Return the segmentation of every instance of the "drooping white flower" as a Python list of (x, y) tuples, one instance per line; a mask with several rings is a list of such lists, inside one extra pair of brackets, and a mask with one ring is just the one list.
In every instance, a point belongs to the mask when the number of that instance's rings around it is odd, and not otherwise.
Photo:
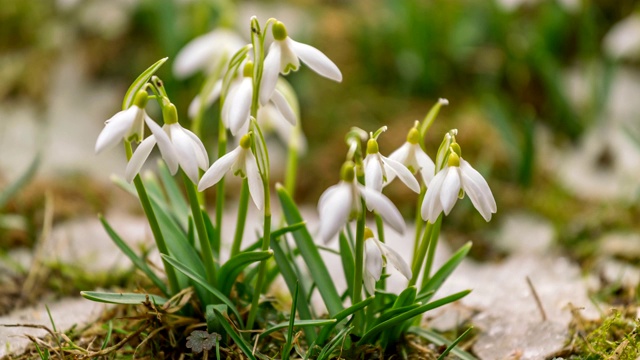
[(250, 116), (253, 88), (253, 84), (251, 76), (252, 70), (247, 69), (253, 67), (252, 63), (248, 63), (245, 67), (244, 76), (240, 79), (231, 84), (222, 108), (221, 117), (223, 123), (231, 132), (235, 136), (240, 133), (246, 132), (246, 124), (248, 123)]
[(200, 70), (207, 72), (219, 66), (221, 61), (226, 61), (245, 44), (241, 37), (231, 30), (220, 28), (195, 38), (179, 51), (173, 65), (173, 71), (175, 76), (179, 78), (185, 78)]
[(342, 81), (342, 74), (336, 65), (325, 55), (320, 51), (312, 46), (297, 42), (291, 39), (287, 34), (287, 30), (283, 23), (277, 21), (272, 25), (272, 30), (274, 41), (270, 46), (269, 51), (264, 61), (264, 66), (260, 92), (260, 103), (266, 104), (275, 89), (279, 72), (286, 76), (291, 70), (297, 71), (300, 65), (300, 60), (321, 76), (331, 79), (338, 82)]
[(393, 159), (385, 157), (380, 154), (378, 144), (376, 139), (370, 138), (367, 143), (367, 155), (364, 160), (365, 172), (365, 186), (380, 193), (383, 187), (393, 180), (396, 176), (412, 190), (418, 193), (420, 192), (420, 185), (405, 165)]
[[(409, 169), (413, 173), (419, 172), (424, 184), (428, 186), (433, 178), (435, 171), (435, 165), (433, 161), (424, 151), (419, 144), (419, 130), (415, 127), (408, 132), (407, 141), (399, 148), (388, 157), (401, 163)], [(393, 173), (390, 176), (389, 183), (393, 178)]]
[(240, 140), (239, 146), (230, 152), (221, 157), (205, 172), (198, 185), (198, 190), (202, 191), (216, 184), (229, 172), (248, 179), (249, 191), (255, 205), (260, 211), (264, 206), (264, 191), (262, 179), (258, 169), (256, 159), (251, 150), (251, 134), (245, 134)]
[(452, 151), (448, 158), (447, 165), (435, 175), (430, 184), (425, 195), (421, 210), (422, 218), (434, 224), (440, 214), (443, 210), (447, 216), (460, 196), (460, 191), (463, 190), (462, 195), (467, 194), (474, 206), (486, 221), (490, 221), (492, 214), (497, 211), (497, 205), (488, 184), (481, 174), (470, 166), (468, 162), (461, 158), (456, 152)]
[(348, 160), (343, 166), (341, 172), (341, 182), (328, 188), (321, 196), (318, 203), (318, 210), (320, 221), (319, 237), (323, 242), (327, 242), (335, 236), (345, 225), (348, 221), (351, 215), (360, 213), (363, 209), (361, 207), (361, 199), (363, 199), (369, 211), (376, 211), (382, 218), (387, 223), (395, 230), (400, 233), (404, 232), (406, 226), (400, 213), (393, 203), (385, 196), (377, 191), (369, 189), (356, 182), (354, 164)]
[(163, 108), (165, 123), (161, 129), (155, 122), (150, 127), (153, 134), (142, 141), (132, 156), (125, 170), (125, 179), (130, 182), (140, 170), (142, 166), (150, 154), (154, 146), (158, 144), (162, 156), (172, 174), (177, 172), (178, 167), (182, 168), (192, 182), (197, 183), (199, 175), (198, 168), (205, 169), (208, 167), (208, 155), (200, 139), (192, 132), (182, 127), (177, 121), (177, 112), (174, 104), (168, 104)]
[(146, 91), (140, 90), (136, 95), (132, 106), (127, 109), (117, 113), (105, 122), (105, 126), (99, 135), (96, 142), (95, 148), (95, 152), (99, 153), (104, 150), (112, 148), (122, 140), (133, 141), (140, 141), (143, 137), (145, 121), (151, 128), (151, 123), (156, 124), (146, 113), (145, 108), (148, 99), (148, 95)]
[(618, 22), (617, 22), (607, 33), (603, 40), (603, 47), (606, 53), (615, 59), (630, 59), (637, 60), (640, 56), (640, 15), (635, 13)]
[(410, 267), (400, 254), (384, 243), (375, 238), (372, 231), (368, 228), (365, 228), (365, 233), (364, 237), (365, 241), (364, 263), (365, 267), (363, 275), (363, 281), (366, 291), (370, 294), (374, 294), (376, 282), (380, 279), (383, 267), (390, 263), (408, 280), (412, 279), (412, 275)]

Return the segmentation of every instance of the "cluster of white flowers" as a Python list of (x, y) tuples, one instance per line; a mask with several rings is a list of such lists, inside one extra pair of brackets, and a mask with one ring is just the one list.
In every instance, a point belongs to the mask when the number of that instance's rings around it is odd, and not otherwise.
[[(376, 135), (371, 134), (366, 147), (366, 156), (362, 161), (364, 169), (364, 187), (356, 179), (355, 163), (348, 161), (343, 165), (340, 182), (336, 185), (329, 187), (321, 196), (318, 203), (318, 211), (320, 218), (319, 238), (326, 242), (335, 237), (351, 219), (355, 219), (363, 210), (360, 204), (363, 200), (368, 210), (377, 212), (387, 224), (400, 233), (404, 233), (405, 223), (396, 206), (381, 192), (384, 187), (397, 177), (413, 191), (420, 192), (420, 186), (413, 174), (419, 173), (424, 185), (427, 189), (421, 208), (422, 219), (434, 224), (442, 212), (448, 215), (458, 199), (468, 194), (473, 204), (487, 222), (497, 208), (491, 191), (485, 179), (460, 156), (460, 148), (454, 137), (458, 130), (453, 130), (445, 136), (445, 146), (438, 155), (445, 164), (436, 174), (436, 165), (419, 145), (418, 121), (415, 126), (410, 130), (405, 143), (388, 158), (380, 154)], [(365, 258), (366, 275), (363, 280), (367, 291), (373, 293), (375, 282), (380, 278), (382, 265), (389, 262), (409, 280), (412, 275), (406, 262), (394, 251), (376, 239), (372, 235), (364, 237), (374, 241), (366, 241)], [(386, 126), (376, 133), (386, 131)]]
[[(187, 76), (198, 70), (226, 69), (229, 74), (220, 73), (212, 77), (203, 100), (198, 95), (191, 105), (189, 111), (191, 117), (222, 96), (221, 120), (230, 133), (239, 138), (239, 145), (233, 150), (219, 157), (210, 167), (207, 152), (202, 142), (196, 135), (179, 124), (176, 108), (166, 97), (156, 93), (162, 103), (164, 126), (160, 126), (146, 114), (145, 109), (148, 100), (147, 85), (135, 94), (132, 106), (109, 119), (98, 137), (95, 148), (97, 153), (112, 147), (123, 139), (128, 142), (140, 142), (126, 167), (125, 178), (130, 182), (137, 175), (156, 144), (170, 171), (174, 175), (180, 167), (201, 192), (216, 184), (228, 173), (247, 179), (252, 200), (259, 210), (265, 207), (265, 176), (261, 171), (255, 154), (253, 122), (269, 117), (291, 126), (297, 124), (297, 116), (281, 89), (286, 87), (279, 75), (298, 70), (301, 61), (319, 74), (332, 80), (341, 81), (343, 76), (337, 66), (319, 50), (291, 39), (283, 23), (274, 20), (271, 27), (274, 39), (264, 60), (259, 90), (256, 87), (254, 65), (248, 45), (243, 48), (239, 38), (228, 31), (217, 31), (196, 39), (179, 54), (173, 67), (177, 76)], [(369, 136), (366, 148), (366, 155), (358, 166), (350, 159), (342, 166), (340, 182), (328, 188), (319, 199), (318, 208), (320, 219), (319, 237), (324, 242), (330, 241), (353, 219), (363, 213), (363, 203), (368, 211), (374, 211), (390, 226), (399, 233), (404, 233), (406, 225), (398, 209), (382, 192), (383, 188), (397, 177), (414, 192), (419, 193), (422, 187), (414, 175), (418, 173), (426, 192), (420, 209), (423, 220), (435, 223), (442, 212), (448, 215), (457, 200), (466, 194), (487, 222), (496, 211), (496, 203), (485, 179), (461, 157), (460, 147), (455, 141), (455, 130), (448, 133), (434, 163), (420, 145), (420, 133), (417, 122), (408, 134), (406, 142), (387, 158), (380, 153), (377, 138), (387, 127)], [(372, 293), (385, 265), (388, 261), (408, 279), (412, 276), (410, 268), (398, 253), (373, 237), (372, 232), (367, 229), (365, 240), (365, 274), (363, 281), (368, 292)], [(144, 123), (151, 129), (151, 136), (144, 137)], [(251, 114), (252, 106), (258, 118), (252, 120)], [(348, 158), (353, 160), (354, 152), (351, 148)], [(200, 169), (207, 170), (200, 179)], [(357, 173), (364, 177), (359, 181)], [(244, 58), (229, 61), (240, 56)]]

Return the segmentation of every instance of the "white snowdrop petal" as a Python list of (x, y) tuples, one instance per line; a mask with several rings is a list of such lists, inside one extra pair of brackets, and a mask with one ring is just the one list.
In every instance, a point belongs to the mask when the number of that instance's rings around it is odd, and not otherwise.
[(374, 277), (365, 269), (364, 273), (363, 274), (363, 282), (365, 289), (367, 293), (373, 295), (375, 292), (375, 287), (376, 281)]
[(337, 191), (341, 185), (342, 183), (341, 181), (341, 183), (334, 185), (331, 186), (324, 191), (321, 195), (318, 201), (317, 209), (318, 213), (322, 213), (322, 209), (326, 200), (332, 197), (333, 192)]
[(198, 184), (198, 191), (202, 191), (214, 185), (221, 180), (230, 169), (237, 160), (243, 148), (237, 147), (232, 151), (224, 155), (215, 161), (211, 166), (204, 174), (200, 180)]
[[(222, 80), (217, 80), (213, 87), (205, 99), (203, 106), (203, 111), (210, 107), (220, 96), (222, 87)], [(197, 95), (192, 101), (189, 106), (188, 110), (188, 114), (191, 119), (196, 118), (199, 112), (202, 105), (200, 95)]]
[(421, 213), (423, 220), (428, 221), (433, 224), (436, 220), (442, 210), (442, 206), (440, 200), (440, 193), (446, 174), (446, 173), (443, 169), (435, 175), (427, 189), (422, 205), (421, 209)]
[(415, 192), (418, 193), (420, 192), (420, 185), (411, 172), (405, 165), (395, 160), (382, 156), (382, 160), (385, 165), (389, 166), (402, 182)]
[(248, 77), (244, 78), (234, 97), (232, 106), (229, 111), (229, 128), (232, 134), (236, 136), (245, 123), (249, 120), (252, 96), (252, 79)]
[(260, 89), (260, 103), (265, 106), (271, 98), (276, 86), (280, 71), (281, 53), (281, 49), (280, 42), (274, 41), (269, 48), (269, 52), (265, 58), (264, 63)]
[(297, 122), (297, 119), (290, 105), (284, 96), (277, 90), (275, 90), (272, 95), (271, 100), (275, 105), (278, 110), (287, 121), (293, 126), (295, 126)]
[(395, 160), (406, 165), (410, 165), (406, 163), (406, 159), (408, 158), (409, 152), (411, 150), (411, 146), (412, 145), (407, 142), (406, 142), (388, 156), (388, 158)]
[(201, 69), (204, 69), (214, 55), (216, 51), (215, 42), (216, 33), (210, 32), (194, 39), (183, 48), (180, 51), (177, 55), (173, 64), (173, 73), (178, 78), (183, 78), (187, 77)]
[(106, 121), (105, 126), (99, 135), (96, 142), (95, 148), (95, 152), (99, 153), (106, 149), (110, 149), (123, 140), (125, 135), (133, 125), (138, 108), (133, 106), (128, 109), (121, 111), (112, 116), (109, 120)]
[(291, 47), (295, 53), (307, 66), (320, 75), (335, 81), (340, 82), (342, 81), (342, 75), (338, 67), (324, 54), (319, 50), (311, 46), (289, 39)]
[(300, 61), (298, 55), (293, 47), (293, 40), (288, 37), (284, 40), (279, 42), (281, 48), (281, 52), (279, 68), (280, 72), (284, 75), (287, 75), (291, 71), (297, 71), (300, 66)]
[(177, 172), (179, 164), (178, 163), (178, 158), (172, 143), (169, 137), (163, 128), (156, 123), (149, 117), (145, 115), (145, 121), (147, 125), (150, 129), (157, 143), (162, 156), (171, 174), (175, 174)]
[(473, 204), (486, 221), (490, 221), (492, 215), (490, 215), (498, 210), (494, 198), (486, 180), (474, 169), (465, 161), (461, 159), (460, 168), (461, 169), (462, 183), (463, 188), (471, 200)]
[(419, 170), (425, 184), (425, 185), (429, 186), (429, 185), (432, 180), (434, 176), (435, 170), (435, 165), (433, 161), (425, 152), (421, 150), (417, 144), (418, 149), (414, 153)]
[(445, 176), (440, 192), (440, 201), (442, 205), (444, 213), (448, 215), (458, 199), (458, 195), (461, 187), (459, 172), (459, 168), (454, 166), (450, 167), (447, 167), (441, 171), (445, 171)]
[(209, 161), (207, 152), (201, 140), (191, 131), (187, 129), (183, 128), (186, 135), (191, 139), (198, 165), (202, 170), (206, 169), (209, 165)]
[(412, 277), (411, 269), (407, 262), (403, 259), (401, 255), (392, 248), (384, 243), (376, 240), (378, 245), (387, 259), (387, 262), (392, 264), (407, 280), (410, 280)]
[(245, 161), (245, 167), (249, 188), (250, 193), (253, 200), (257, 208), (261, 211), (264, 206), (264, 188), (262, 179), (257, 166), (256, 160), (254, 156), (250, 150), (243, 150), (246, 152)]
[(148, 137), (140, 143), (134, 152), (126, 167), (125, 172), (125, 177), (126, 181), (130, 183), (133, 179), (139, 172), (142, 166), (150, 154), (152, 150), (156, 143), (155, 135), (154, 137), (153, 135)]
[(352, 197), (351, 185), (343, 182), (341, 182), (335, 187), (334, 187), (329, 196), (325, 196), (322, 202), (322, 206), (319, 210), (320, 226), (319, 235), (321, 240), (325, 243), (333, 238), (347, 222), (351, 211)]
[(364, 160), (365, 170), (365, 186), (368, 188), (378, 192), (382, 191), (383, 180), (383, 176), (382, 169), (380, 162), (377, 157), (377, 154), (368, 154)]
[(382, 272), (383, 265), (382, 254), (379, 248), (376, 243), (378, 240), (371, 238), (365, 240), (364, 244), (365, 246), (365, 265), (366, 271), (370, 273), (377, 282), (380, 279)]
[(171, 139), (178, 158), (178, 162), (188, 177), (194, 184), (198, 184), (199, 178), (198, 165), (197, 158), (194, 147), (191, 140), (182, 127), (176, 123), (168, 126), (171, 135)]
[(391, 201), (385, 196), (379, 192), (367, 188), (361, 185), (356, 185), (358, 190), (363, 197), (368, 208), (374, 210), (379, 213), (383, 220), (389, 224), (396, 231), (401, 234), (405, 232), (406, 225), (399, 211)]

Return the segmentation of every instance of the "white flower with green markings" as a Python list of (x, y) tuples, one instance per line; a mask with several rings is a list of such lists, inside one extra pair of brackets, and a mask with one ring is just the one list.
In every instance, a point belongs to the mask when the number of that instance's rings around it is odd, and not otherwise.
[[(420, 193), (420, 185), (407, 167), (394, 159), (388, 158), (380, 154), (378, 144), (376, 139), (372, 134), (367, 143), (366, 156), (363, 162), (365, 169), (365, 186), (376, 191), (381, 192), (383, 187), (392, 181), (396, 176), (407, 186), (416, 193)], [(387, 129), (383, 126), (382, 131)]]
[(300, 60), (317, 73), (322, 76), (338, 82), (342, 81), (342, 75), (338, 67), (325, 55), (319, 50), (309, 45), (298, 42), (293, 40), (288, 36), (286, 27), (282, 22), (276, 21), (272, 26), (272, 32), (274, 40), (265, 59), (260, 92), (260, 102), (265, 105), (271, 98), (277, 83), (279, 73), (285, 75), (292, 71), (297, 71), (300, 65)]
[(149, 126), (153, 134), (141, 142), (133, 154), (125, 170), (125, 177), (127, 181), (131, 182), (149, 156), (154, 146), (157, 144), (160, 150), (162, 156), (172, 174), (176, 173), (180, 166), (192, 182), (197, 183), (199, 176), (198, 168), (205, 169), (208, 167), (208, 155), (200, 139), (192, 132), (182, 127), (178, 122), (177, 111), (174, 105), (170, 103), (163, 106), (163, 111), (165, 123), (161, 129), (159, 125), (154, 123)]
[(256, 159), (251, 150), (251, 134), (249, 133), (241, 137), (239, 146), (230, 152), (219, 158), (205, 173), (200, 180), (197, 190), (202, 191), (216, 184), (229, 172), (235, 175), (248, 179), (249, 191), (255, 205), (260, 211), (264, 206), (264, 191), (262, 179), (257, 164)]
[(222, 61), (226, 62), (238, 50), (245, 45), (245, 41), (236, 33), (232, 30), (221, 28), (195, 38), (179, 51), (173, 65), (173, 71), (177, 78), (184, 78), (202, 70), (208, 72), (220, 66)]
[[(424, 151), (419, 144), (420, 133), (416, 126), (410, 130), (407, 136), (407, 141), (399, 148), (390, 155), (389, 158), (401, 163), (409, 169), (413, 174), (419, 172), (423, 182), (428, 187), (434, 176), (435, 170), (435, 165), (433, 161)], [(390, 174), (389, 183), (393, 178), (394, 174)]]
[(148, 99), (147, 91), (141, 90), (136, 93), (134, 98), (133, 105), (128, 108), (117, 113), (105, 122), (105, 126), (99, 135), (96, 142), (95, 148), (95, 152), (99, 153), (107, 149), (114, 148), (121, 140), (132, 141), (141, 141), (144, 135), (144, 124), (146, 123), (151, 128), (156, 124), (146, 113), (145, 109)]
[(361, 199), (364, 199), (366, 206), (369, 211), (376, 211), (382, 218), (387, 223), (395, 230), (403, 234), (406, 226), (400, 213), (393, 203), (385, 196), (379, 192), (365, 187), (357, 182), (355, 176), (355, 166), (352, 161), (347, 161), (343, 166), (341, 172), (341, 182), (328, 188), (321, 196), (318, 203), (318, 210), (320, 221), (319, 235), (322, 241), (326, 243), (334, 237), (346, 224), (352, 215), (357, 214), (364, 210), (361, 207)]
[(460, 152), (458, 144), (453, 142), (445, 167), (436, 174), (429, 185), (422, 204), (421, 211), (422, 218), (434, 224), (441, 212), (443, 212), (448, 215), (458, 199), (467, 194), (474, 206), (486, 221), (490, 221), (492, 214), (497, 211), (497, 206), (495, 200), (487, 182), (477, 170), (473, 169), (469, 163), (460, 157)]
[(368, 228), (365, 228), (364, 239), (365, 250), (364, 255), (364, 260), (365, 270), (363, 276), (363, 281), (366, 291), (370, 294), (375, 294), (375, 284), (381, 278), (382, 270), (389, 262), (395, 268), (409, 281), (412, 277), (411, 268), (404, 260), (400, 254), (384, 243), (375, 238), (372, 231)]

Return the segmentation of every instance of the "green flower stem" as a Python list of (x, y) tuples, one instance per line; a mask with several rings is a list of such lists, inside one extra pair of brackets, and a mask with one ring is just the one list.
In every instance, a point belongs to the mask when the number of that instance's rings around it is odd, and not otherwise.
[[(258, 269), (258, 273), (251, 306), (248, 317), (247, 324), (247, 329), (252, 329), (256, 318), (260, 295), (266, 279), (267, 267), (267, 261), (264, 260), (260, 262)], [(262, 250), (265, 251), (269, 249), (270, 241), (271, 219), (271, 215), (268, 203), (267, 189), (265, 189), (265, 205), (264, 228)]]
[[(297, 175), (298, 159), (298, 153), (297, 144), (299, 141), (299, 139), (293, 139), (292, 141), (297, 145), (291, 146), (290, 144), (288, 154), (287, 165), (285, 175), (285, 188), (291, 195), (295, 194), (295, 188)], [(292, 132), (291, 137), (300, 137), (299, 130), (300, 129), (294, 128)]]
[(201, 248), (201, 252), (207, 276), (207, 280), (212, 286), (216, 287), (217, 283), (216, 269), (215, 267), (213, 254), (206, 229), (195, 185), (191, 181), (186, 174), (182, 171), (184, 182), (192, 213)]
[[(215, 233), (212, 246), (215, 254), (220, 254), (221, 235), (222, 223), (222, 217), (224, 210), (224, 202), (225, 176), (216, 185), (216, 196), (215, 231)], [(218, 142), (217, 157), (218, 159), (226, 153), (227, 141), (227, 136), (226, 129), (221, 119), (221, 114), (218, 123)], [(222, 111), (222, 103), (219, 110)]]
[[(361, 213), (357, 220), (356, 228), (355, 251), (355, 263), (354, 276), (352, 300), (352, 304), (357, 304), (362, 301), (362, 287), (364, 263), (364, 238), (366, 207), (364, 200), (360, 200), (362, 212)], [(360, 312), (355, 313), (353, 323), (355, 328), (354, 332), (357, 334), (362, 334), (363, 329), (363, 314), (361, 310)]]
[(421, 205), (424, 199), (426, 192), (426, 188), (424, 184), (422, 184), (418, 200), (416, 205), (415, 228), (415, 233), (413, 253), (415, 258), (418, 251), (419, 243), (422, 232), (424, 226), (424, 222), (421, 216)]
[(431, 276), (431, 271), (433, 264), (434, 259), (437, 245), (439, 237), (442, 220), (442, 215), (440, 215), (436, 221), (432, 229), (429, 239), (429, 244), (427, 256), (426, 263), (424, 270), (424, 275), (422, 281), (422, 287), (424, 287), (429, 280)]
[(248, 181), (245, 177), (242, 182), (242, 186), (240, 196), (238, 212), (237, 217), (236, 228), (231, 250), (230, 257), (231, 258), (240, 253), (242, 240), (244, 232), (245, 225), (248, 207), (249, 197), (249, 192)]
[[(169, 252), (149, 198), (141, 178), (139, 175), (136, 175), (133, 181), (141, 204), (148, 221), (158, 249), (161, 254), (169, 255)], [(163, 259), (163, 264), (169, 283), (169, 290), (171, 294), (175, 294), (180, 290), (176, 274), (174, 268)], [(127, 141), (124, 141), (127, 159), (130, 160), (132, 153), (131, 143)]]
[(412, 277), (409, 282), (408, 286), (414, 286), (416, 283), (418, 278), (417, 274), (419, 274), (427, 252), (430, 238), (433, 226), (430, 222), (427, 222), (424, 232), (417, 251), (414, 258), (412, 262)]
[[(378, 236), (378, 240), (383, 243), (386, 243), (385, 239), (385, 235), (383, 221), (381, 217), (378, 213), (375, 213), (375, 219), (377, 232)], [(378, 288), (385, 290), (386, 288), (386, 278), (382, 277), (378, 284)], [(386, 271), (386, 268), (382, 268), (382, 275), (384, 275)], [(379, 305), (382, 305), (381, 301)]]
[[(256, 135), (259, 139), (260, 144), (255, 146), (257, 152), (258, 147), (262, 147), (262, 155), (264, 156), (262, 169), (260, 167), (264, 191), (264, 225), (262, 245), (262, 250), (265, 251), (269, 249), (270, 243), (271, 224), (270, 193), (269, 160), (268, 153), (264, 142), (264, 138), (257, 122), (257, 115), (259, 103), (259, 95), (260, 85), (264, 63), (264, 40), (265, 34), (261, 31), (260, 26), (255, 16), (251, 21), (251, 30), (252, 34), (251, 38), (254, 52), (254, 59), (253, 88), (251, 110), (251, 115), (256, 131)], [(257, 313), (259, 301), (265, 283), (267, 270), (267, 263), (264, 259), (258, 266), (258, 273), (251, 306), (248, 317), (246, 329), (252, 329), (254, 324)], [(256, 159), (259, 163), (262, 159)]]

